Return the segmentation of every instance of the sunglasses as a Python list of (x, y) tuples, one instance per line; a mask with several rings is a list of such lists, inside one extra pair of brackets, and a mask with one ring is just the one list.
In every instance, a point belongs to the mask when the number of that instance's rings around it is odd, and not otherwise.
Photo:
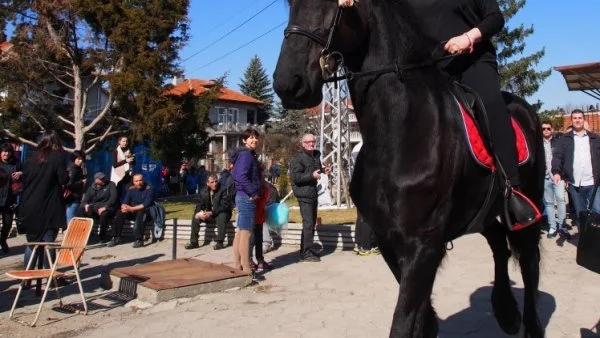
[(543, 126), (542, 130), (552, 130), (552, 128), (544, 127)]
[(313, 144), (317, 142), (315, 141), (303, 141), (303, 143), (307, 144), (311, 144), (312, 143)]

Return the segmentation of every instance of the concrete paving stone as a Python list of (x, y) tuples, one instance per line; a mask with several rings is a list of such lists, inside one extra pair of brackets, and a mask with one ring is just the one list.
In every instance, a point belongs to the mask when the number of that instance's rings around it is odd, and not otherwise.
[[(194, 297), (179, 302), (145, 310), (138, 314), (120, 305), (110, 309), (92, 312), (87, 316), (60, 317), (48, 308), (57, 301), (52, 298), (44, 308), (39, 328), (31, 328), (0, 318), (0, 333), (12, 338), (49, 337), (110, 337), (114, 336), (143, 337), (155, 335), (185, 337), (287, 337), (388, 337), (398, 292), (398, 285), (381, 257), (359, 257), (347, 252), (336, 252), (325, 256), (320, 264), (294, 263), (263, 273), (264, 279), (258, 285), (233, 291)], [(454, 241), (455, 249), (449, 252), (438, 272), (432, 298), (440, 320), (440, 338), (470, 337), (505, 338), (493, 318), (489, 301), (494, 273), (493, 262), (490, 250), (482, 235), (469, 235)], [(560, 248), (554, 240), (544, 240), (540, 284), (540, 316), (548, 337), (580, 337), (580, 330), (593, 328), (599, 321), (600, 308), (600, 276), (575, 265), (575, 246), (567, 242)], [(82, 271), (87, 297), (106, 292), (98, 288), (99, 273), (115, 267), (170, 259), (171, 242), (163, 241), (137, 250), (126, 244), (111, 248), (97, 248), (86, 252)], [(231, 261), (231, 249), (214, 251), (210, 246), (188, 251), (183, 249), (184, 240), (178, 243), (178, 257), (198, 257), (211, 262), (226, 263)], [(515, 297), (519, 303), (523, 303), (523, 286), (519, 268), (511, 260), (509, 268)], [(11, 282), (0, 276), (0, 310), (5, 317), (15, 292), (4, 290)], [(0, 268), (20, 265), (21, 255), (0, 258)], [(281, 256), (288, 256), (298, 249), (283, 247), (267, 255), (269, 261)], [(75, 288), (65, 288), (65, 302), (79, 302)], [(36, 301), (21, 308), (26, 313), (34, 313)], [(11, 239), (16, 247), (23, 238)], [(110, 255), (115, 257), (106, 259), (90, 259)], [(47, 317), (62, 318), (53, 321)]]

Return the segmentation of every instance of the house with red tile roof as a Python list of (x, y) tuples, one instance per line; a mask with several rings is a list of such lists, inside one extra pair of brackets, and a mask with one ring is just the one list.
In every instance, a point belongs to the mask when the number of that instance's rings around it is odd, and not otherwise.
[[(219, 171), (224, 168), (227, 157), (227, 150), (241, 145), (241, 135), (246, 128), (251, 127), (261, 131), (265, 130), (261, 126), (257, 125), (257, 118), (258, 108), (264, 104), (264, 102), (226, 87), (222, 87), (216, 102), (209, 110), (209, 118), (211, 122), (211, 127), (207, 130), (212, 139), (209, 145), (209, 150), (206, 157), (203, 161), (209, 171)], [(173, 88), (167, 91), (167, 94), (174, 95), (181, 95), (190, 91), (196, 96), (201, 95), (217, 84), (214, 81), (198, 79), (189, 79), (177, 78), (173, 80)]]

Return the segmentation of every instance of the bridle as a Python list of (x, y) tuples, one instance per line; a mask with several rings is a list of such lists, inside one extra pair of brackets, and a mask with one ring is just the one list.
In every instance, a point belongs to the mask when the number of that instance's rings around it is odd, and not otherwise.
[[(304, 36), (324, 47), (321, 51), (319, 62), (322, 72), (324, 80), (330, 82), (331, 76), (337, 72), (339, 65), (343, 63), (343, 57), (341, 53), (337, 51), (332, 51), (332, 44), (342, 16), (342, 7), (339, 6), (329, 28), (329, 33), (326, 40), (313, 32), (295, 25), (289, 25), (284, 31), (285, 38), (292, 34), (296, 34)], [(329, 62), (331, 58), (337, 58), (336, 66), (335, 69), (329, 69)]]
[[(343, 80), (349, 81), (359, 77), (374, 75), (380, 75), (388, 73), (395, 73), (401, 81), (404, 79), (403, 73), (406, 71), (429, 67), (434, 65), (443, 60), (456, 57), (461, 54), (452, 54), (426, 60), (422, 62), (409, 64), (395, 64), (378, 70), (358, 72), (344, 71), (340, 76), (335, 76), (339, 69), (344, 62), (343, 55), (338, 51), (332, 50), (333, 41), (342, 17), (343, 6), (338, 8), (329, 28), (329, 33), (326, 40), (314, 32), (296, 25), (289, 25), (284, 31), (284, 37), (287, 38), (293, 34), (301, 35), (324, 47), (321, 51), (319, 62), (323, 76), (324, 82), (337, 82)], [(335, 58), (336, 64), (335, 69), (329, 69), (329, 62), (331, 58)], [(446, 44), (443, 41), (441, 45)]]

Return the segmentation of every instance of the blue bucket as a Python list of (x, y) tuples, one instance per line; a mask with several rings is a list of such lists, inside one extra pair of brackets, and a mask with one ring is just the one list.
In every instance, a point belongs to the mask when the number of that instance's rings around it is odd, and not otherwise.
[(289, 217), (289, 207), (284, 203), (273, 203), (266, 208), (267, 224), (270, 228), (279, 229), (288, 223)]

